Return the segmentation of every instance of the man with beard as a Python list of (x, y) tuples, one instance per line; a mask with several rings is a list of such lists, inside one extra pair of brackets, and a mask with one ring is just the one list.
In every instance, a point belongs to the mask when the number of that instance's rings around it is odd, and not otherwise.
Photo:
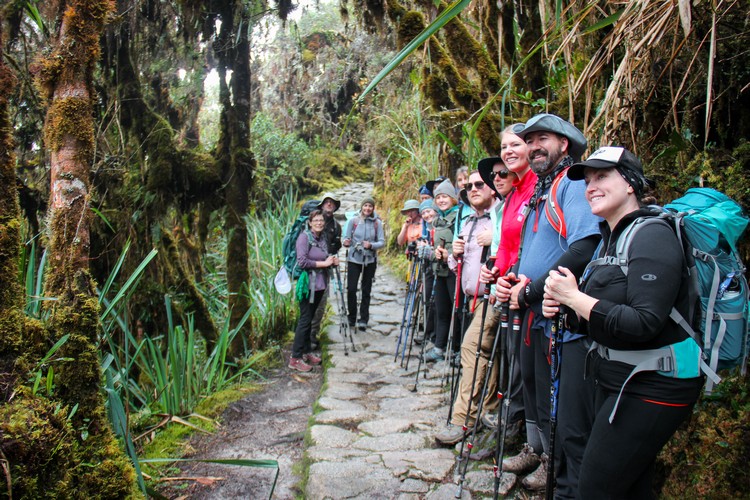
[[(593, 216), (585, 200), (585, 182), (569, 180), (565, 174), (574, 161), (578, 161), (588, 145), (583, 135), (575, 126), (555, 115), (539, 113), (525, 124), (514, 127), (514, 133), (526, 141), (530, 166), (539, 177), (526, 211), (517, 276), (512, 273), (497, 281), (496, 296), (500, 301), (509, 300), (511, 309), (525, 310), (522, 332), (524, 336), (520, 356), (529, 445), (517, 456), (503, 461), (513, 468), (520, 462), (530, 467), (540, 463), (535, 472), (524, 479), (522, 484), (530, 490), (545, 490), (550, 431), (550, 366), (547, 358), (552, 321), (542, 317), (544, 282), (550, 272), (562, 265), (580, 277), (599, 242), (598, 217)], [(586, 338), (564, 329), (558, 404), (555, 458), (557, 486), (556, 498), (572, 498), (576, 496), (577, 479), (590, 423), (593, 419), (593, 382), (583, 378), (584, 363), (589, 344)], [(541, 457), (534, 459), (541, 450)]]
[[(325, 193), (317, 208), (323, 211), (325, 221), (325, 225), (323, 231), (323, 236), (327, 243), (328, 253), (332, 255), (337, 255), (342, 245), (341, 237), (342, 231), (341, 227), (332, 214), (340, 207), (340, 202), (332, 193)], [(311, 340), (314, 351), (319, 347), (319, 333), (322, 320), (326, 309), (328, 294), (327, 288), (313, 317), (311, 331)]]
[[(499, 319), (500, 314), (490, 307), (486, 316), (482, 338), (481, 354), (477, 365), (476, 358), (481, 326), (481, 314), (476, 314), (468, 327), (460, 348), (461, 355), (462, 375), (451, 415), (451, 422), (446, 429), (434, 436), (437, 442), (444, 445), (453, 445), (462, 439), (464, 434), (462, 427), (466, 421), (468, 429), (472, 428), (477, 419), (477, 409)], [(493, 189), (483, 181), (478, 171), (474, 171), (470, 175), (465, 188), (473, 212), (464, 225), (458, 238), (453, 241), (452, 254), (447, 262), (453, 271), (457, 266), (456, 257), (463, 254), (463, 263), (461, 281), (461, 287), (465, 294), (467, 303), (473, 303), (477, 288), (482, 259), (483, 250), (492, 244), (492, 223), (489, 212), (496, 209), (502, 201), (495, 198)], [(497, 381), (497, 366), (494, 365), (483, 407), (489, 412), (499, 404), (496, 397)], [(460, 338), (459, 326), (454, 324), (454, 333)], [(474, 376), (476, 380), (473, 395), (471, 392)], [(478, 310), (485, 306), (477, 305)]]

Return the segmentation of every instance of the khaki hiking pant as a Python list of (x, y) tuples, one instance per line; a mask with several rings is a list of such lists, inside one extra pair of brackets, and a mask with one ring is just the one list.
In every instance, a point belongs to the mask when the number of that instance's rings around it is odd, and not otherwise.
[[(486, 316), (481, 348), (473, 394), (470, 396), (473, 375), (475, 367), (477, 347), (485, 302), (480, 302), (477, 307), (472, 321), (465, 334), (461, 347), (461, 355), (462, 373), (459, 387), (454, 404), (451, 422), (455, 425), (462, 426), (466, 421), (470, 429), (474, 424), (477, 418), (477, 410), (484, 383), (501, 313), (495, 310), (491, 305), (487, 304), (488, 310)], [(498, 405), (497, 391), (499, 363), (493, 363), (491, 375), (490, 375), (482, 412), (496, 412)], [(466, 416), (470, 398), (471, 398), (471, 410), (467, 422)], [(495, 356), (499, 356), (499, 347)]]

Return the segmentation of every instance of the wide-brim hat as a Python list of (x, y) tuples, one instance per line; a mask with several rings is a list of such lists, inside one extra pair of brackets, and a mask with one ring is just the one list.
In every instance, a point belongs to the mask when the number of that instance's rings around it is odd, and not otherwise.
[(447, 179), (447, 178), (443, 176), (440, 176), (434, 180), (426, 181), (425, 186), (428, 190), (431, 196), (435, 196), (434, 190), (436, 186), (437, 186)]
[(644, 174), (642, 165), (639, 159), (632, 153), (623, 147), (615, 146), (606, 146), (598, 149), (591, 154), (585, 161), (577, 162), (568, 169), (567, 176), (572, 180), (580, 180), (584, 179), (585, 168), (604, 169), (613, 168), (617, 169), (626, 181), (635, 189), (637, 193), (641, 193), (646, 185), (650, 184)]
[(477, 168), (481, 177), (485, 184), (489, 185), (496, 194), (500, 195), (496, 188), (491, 174), (493, 170), (494, 165), (498, 163), (504, 164), (503, 160), (499, 157), (489, 157), (481, 159), (478, 163)]
[(587, 147), (587, 141), (582, 132), (576, 126), (556, 115), (545, 113), (541, 113), (533, 117), (524, 124), (517, 124), (513, 126), (513, 133), (523, 139), (529, 133), (537, 131), (547, 131), (552, 132), (567, 138), (569, 143), (568, 148), (568, 152), (575, 161), (580, 161), (582, 155)]
[(318, 206), (318, 209), (322, 209), (323, 204), (325, 203), (326, 199), (329, 199), (334, 202), (335, 206), (335, 210), (339, 210), (341, 203), (332, 193), (324, 193), (321, 198), (321, 201)]
[(401, 208), (401, 213), (405, 215), (409, 210), (413, 210), (414, 209), (419, 210), (420, 204), (420, 202), (414, 199), (409, 199), (407, 200), (406, 200), (402, 209)]

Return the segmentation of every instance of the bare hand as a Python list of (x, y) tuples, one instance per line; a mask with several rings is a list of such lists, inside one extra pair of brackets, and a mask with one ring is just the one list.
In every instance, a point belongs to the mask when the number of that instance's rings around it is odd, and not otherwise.
[(458, 257), (460, 255), (464, 253), (465, 244), (464, 240), (459, 238), (459, 239), (454, 240), (453, 245), (453, 253), (454, 257)]
[(446, 249), (444, 247), (440, 246), (435, 248), (435, 255), (438, 260), (446, 260), (447, 258), (448, 253)]
[(478, 234), (476, 239), (477, 243), (481, 246), (489, 246), (492, 244), (493, 232), (492, 228), (490, 228)]
[(548, 318), (552, 318), (560, 312), (560, 303), (552, 299), (547, 297), (546, 292), (542, 304), (542, 309), (544, 317)]
[(493, 267), (491, 270), (485, 265), (481, 265), (479, 281), (483, 283), (495, 283), (498, 277), (499, 269)]
[(362, 244), (365, 249), (369, 249), (373, 246), (372, 245), (369, 241), (363, 241), (363, 243)]
[(544, 289), (545, 293), (544, 297), (554, 300), (559, 304), (570, 305), (572, 300), (578, 292), (577, 280), (571, 271), (565, 267), (559, 266), (557, 270), (551, 270), (546, 280)]
[(342, 241), (342, 245), (345, 247), (349, 247), (351, 244), (351, 239), (349, 238), (347, 238)]

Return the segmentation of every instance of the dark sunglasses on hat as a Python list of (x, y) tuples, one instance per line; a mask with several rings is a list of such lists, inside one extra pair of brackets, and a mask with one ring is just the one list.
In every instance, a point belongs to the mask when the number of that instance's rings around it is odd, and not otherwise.
[(505, 170), (504, 170), (496, 172), (494, 171), (493, 170), (490, 174), (490, 178), (494, 179), (494, 177), (498, 176), (502, 179), (506, 179), (509, 175), (509, 171)]

